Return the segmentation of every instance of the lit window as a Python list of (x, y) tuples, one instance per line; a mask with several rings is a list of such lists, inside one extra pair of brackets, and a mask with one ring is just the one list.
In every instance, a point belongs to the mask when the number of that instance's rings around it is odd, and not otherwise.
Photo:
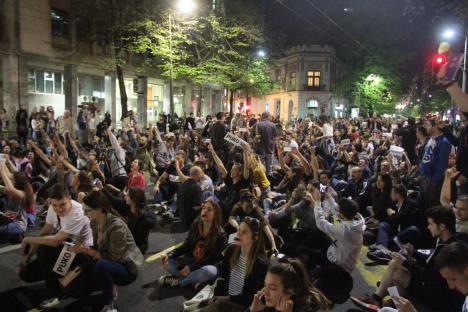
[(69, 38), (69, 17), (67, 12), (61, 10), (55, 9), (51, 9), (50, 13), (51, 21), (51, 25), (52, 35), (60, 37)]
[(307, 86), (310, 87), (319, 87), (320, 85), (321, 72), (313, 70), (314, 71), (308, 71), (307, 74)]
[(317, 100), (313, 99), (309, 99), (311, 100), (308, 100), (307, 104), (307, 108), (318, 108), (318, 104), (319, 104)]

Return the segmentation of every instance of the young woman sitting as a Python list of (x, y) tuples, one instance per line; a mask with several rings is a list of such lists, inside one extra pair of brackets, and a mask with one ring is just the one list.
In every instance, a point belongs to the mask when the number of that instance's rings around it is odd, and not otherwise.
[(94, 265), (93, 272), (94, 279), (103, 292), (104, 305), (103, 312), (114, 311), (114, 299), (115, 295), (114, 290), (114, 286), (125, 286), (131, 284), (136, 280), (140, 267), (143, 263), (143, 256), (136, 245), (130, 230), (124, 221), (118, 216), (112, 213), (111, 205), (106, 195), (98, 191), (93, 191), (83, 199), (84, 209), (86, 214), (91, 221), (91, 226), (94, 244), (93, 248), (81, 246), (80, 244), (76, 244), (70, 249), (76, 253), (84, 253), (97, 260)]
[(244, 311), (251, 303), (256, 292), (262, 288), (263, 283), (268, 267), (268, 260), (265, 253), (265, 237), (261, 223), (258, 219), (245, 217), (240, 224), (234, 244), (228, 246), (224, 253), (219, 276), (224, 279), (223, 283), (218, 282), (215, 291), (215, 295), (212, 299), (202, 302), (200, 311), (221, 311), (225, 312), (236, 311)]
[(158, 280), (161, 284), (173, 287), (193, 285), (197, 290), (207, 282), (214, 280), (219, 272), (215, 265), (221, 260), (223, 247), (226, 241), (226, 236), (224, 231), (221, 226), (221, 207), (212, 200), (208, 200), (203, 203), (200, 215), (194, 222), (190, 228), (188, 236), (182, 245), (169, 254), (162, 257), (161, 261), (163, 268), (171, 275), (164, 275)]
[(303, 264), (298, 260), (292, 259), (284, 263), (280, 263), (270, 267), (265, 278), (265, 284), (264, 288), (256, 293), (250, 307), (249, 312), (301, 312), (328, 311), (331, 303), (319, 290), (314, 287)]

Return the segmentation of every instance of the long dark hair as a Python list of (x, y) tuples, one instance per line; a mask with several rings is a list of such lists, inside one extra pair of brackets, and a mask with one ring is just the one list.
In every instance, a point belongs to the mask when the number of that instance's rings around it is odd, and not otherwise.
[(125, 221), (125, 220), (117, 211), (112, 208), (112, 205), (109, 199), (103, 192), (99, 191), (93, 191), (87, 195), (83, 198), (83, 204), (94, 210), (101, 210), (103, 214), (108, 214), (110, 213), (120, 218)]
[(77, 190), (77, 192), (89, 192), (93, 190), (92, 183), (92, 181), (90, 177), (86, 171), (82, 170), (80, 170), (77, 174), (76, 178), (77, 177), (79, 184)]
[(34, 202), (34, 198), (33, 189), (28, 178), (24, 173), (20, 172), (14, 172), (13, 174), (14, 186), (19, 190), (23, 191), (25, 195), (23, 203), (25, 208), (29, 209), (33, 203)]
[(135, 204), (136, 211), (134, 215), (137, 219), (138, 218), (146, 208), (146, 201), (145, 192), (140, 188), (136, 187), (132, 187), (128, 189), (128, 195), (130, 198)]
[(374, 192), (375, 190), (375, 195), (374, 197), (381, 192), (386, 196), (388, 196), (389, 197), (391, 192), (392, 186), (392, 179), (390, 175), (388, 174), (382, 173), (380, 173), (377, 175), (376, 182), (379, 176), (380, 176), (382, 180), (385, 185), (383, 191), (378, 190), (376, 183), (375, 185)]
[(294, 303), (294, 307), (307, 305), (311, 305), (322, 310), (329, 310), (331, 303), (321, 291), (314, 287), (308, 276), (308, 274), (304, 266), (299, 260), (294, 259), (290, 259), (287, 261), (271, 266), (268, 271), (270, 274), (274, 274), (280, 277), (284, 289), (290, 289), (293, 293), (291, 298)]
[[(222, 226), (222, 211), (220, 206), (212, 200), (209, 200), (204, 203), (205, 204), (209, 202), (212, 205), (214, 213), (214, 217), (212, 222), (207, 236), (205, 240), (204, 251), (207, 252), (215, 250), (219, 237), (219, 232), (223, 231)], [(203, 228), (203, 222), (200, 214), (194, 222), (197, 226), (197, 230), (201, 231)]]
[[(265, 247), (265, 236), (261, 222), (257, 218), (246, 217), (240, 222), (247, 225), (252, 233), (253, 243), (248, 256), (247, 263), (247, 267), (245, 272), (245, 276), (247, 276), (252, 272), (253, 266), (255, 262), (258, 258), (262, 258), (267, 259)], [(238, 262), (241, 252), (241, 246), (236, 245), (234, 250), (229, 261), (231, 271)]]

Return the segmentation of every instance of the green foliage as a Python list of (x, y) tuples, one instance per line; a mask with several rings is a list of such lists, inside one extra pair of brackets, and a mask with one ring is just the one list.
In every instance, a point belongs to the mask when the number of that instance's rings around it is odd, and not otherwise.
[(231, 90), (235, 90), (248, 87), (257, 94), (263, 94), (271, 88), (272, 84), (269, 78), (270, 64), (265, 60), (256, 59), (252, 56), (254, 48), (263, 42), (262, 30), (259, 26), (248, 21), (233, 20), (210, 13), (196, 18), (187, 18), (164, 10), (157, 21), (147, 19), (129, 25), (129, 33), (142, 34), (138, 36), (132, 35), (128, 39), (132, 42), (130, 52), (146, 56), (144, 66), (157, 69), (163, 77), (181, 80), (187, 80), (200, 85), (206, 83), (222, 84)]

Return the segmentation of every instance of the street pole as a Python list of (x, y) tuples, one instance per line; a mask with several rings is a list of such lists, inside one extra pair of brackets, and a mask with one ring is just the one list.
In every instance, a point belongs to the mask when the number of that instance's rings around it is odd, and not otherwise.
[(169, 14), (169, 33), (170, 63), (170, 76), (169, 87), (169, 91), (170, 109), (169, 107), (170, 115), (170, 119), (172, 120), (174, 112), (173, 83), (173, 60), (172, 33), (172, 15), (170, 11)]
[(466, 92), (466, 73), (467, 59), (468, 41), (468, 34), (465, 34), (464, 51), (464, 56), (463, 73), (462, 88), (463, 92), (467, 93)]

